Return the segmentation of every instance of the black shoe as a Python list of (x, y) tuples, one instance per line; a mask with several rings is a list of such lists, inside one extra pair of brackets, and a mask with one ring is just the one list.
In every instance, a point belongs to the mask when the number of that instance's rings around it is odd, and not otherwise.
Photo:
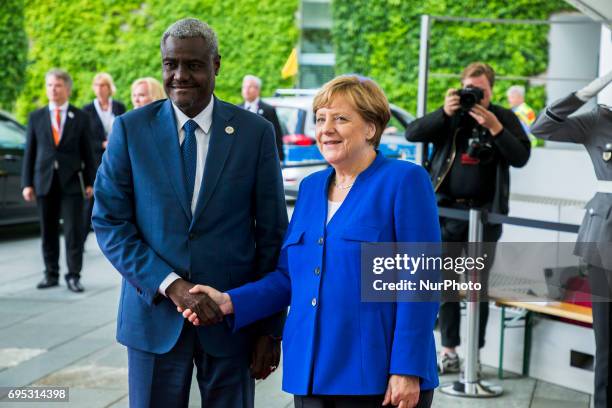
[(85, 291), (83, 287), (80, 283), (78, 278), (70, 277), (71, 278), (66, 278), (66, 281), (68, 289), (73, 292), (78, 293)]
[(45, 276), (37, 285), (37, 289), (44, 289), (52, 287), (59, 286), (59, 281), (57, 277), (53, 277)]

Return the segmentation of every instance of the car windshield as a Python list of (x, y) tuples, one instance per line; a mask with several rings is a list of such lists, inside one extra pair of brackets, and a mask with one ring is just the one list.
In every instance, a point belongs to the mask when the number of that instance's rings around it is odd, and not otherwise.
[(12, 121), (4, 118), (0, 117), (0, 147), (7, 148), (19, 148), (24, 146), (25, 142), (25, 138), (23, 129), (18, 125)]
[(277, 106), (276, 110), (279, 120), (283, 134), (284, 135), (303, 134), (303, 130), (304, 118), (306, 114), (304, 110), (297, 108), (293, 107)]
[(391, 111), (392, 114), (389, 122), (383, 133), (385, 135), (399, 135), (403, 136), (407, 124), (411, 122), (413, 119), (410, 115), (399, 108), (392, 106)]

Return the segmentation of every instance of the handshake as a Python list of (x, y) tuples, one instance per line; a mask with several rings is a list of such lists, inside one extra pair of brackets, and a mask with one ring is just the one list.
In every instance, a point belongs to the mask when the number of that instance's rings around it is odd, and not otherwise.
[(195, 285), (182, 279), (176, 279), (166, 290), (166, 294), (174, 303), (177, 307), (177, 311), (182, 314), (187, 319), (195, 326), (216, 324), (222, 321), (225, 315), (233, 313), (233, 305), (230, 296), (226, 293), (222, 293), (211, 287), (203, 285)]
[[(230, 296), (226, 293), (222, 293), (211, 287), (192, 283), (180, 278), (171, 283), (166, 290), (166, 295), (174, 302), (178, 311), (195, 326), (205, 326), (220, 323), (226, 314), (232, 314), (234, 310)], [(261, 335), (255, 341), (252, 354), (250, 367), (251, 375), (254, 379), (265, 379), (278, 367), (280, 360), (280, 340), (268, 335)]]

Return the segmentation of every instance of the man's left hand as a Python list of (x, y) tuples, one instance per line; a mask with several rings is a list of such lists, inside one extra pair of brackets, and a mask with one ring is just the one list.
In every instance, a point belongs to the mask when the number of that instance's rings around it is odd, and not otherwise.
[(91, 186), (87, 186), (85, 189), (85, 195), (87, 199), (90, 199), (93, 195), (93, 187)]
[(251, 377), (255, 379), (265, 379), (277, 368), (280, 362), (280, 357), (281, 351), (280, 344), (280, 340), (276, 340), (269, 336), (260, 336), (256, 341), (255, 347), (252, 355), (251, 372)]
[(480, 125), (488, 129), (492, 136), (496, 136), (500, 134), (503, 129), (503, 125), (501, 123), (493, 113), (484, 107), (478, 104), (476, 104), (469, 112), (470, 116), (472, 116), (478, 123)]

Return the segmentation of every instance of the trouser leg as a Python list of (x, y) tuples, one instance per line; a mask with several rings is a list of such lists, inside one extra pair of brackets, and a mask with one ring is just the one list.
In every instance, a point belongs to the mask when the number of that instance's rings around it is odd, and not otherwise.
[[(440, 305), (439, 324), (443, 347), (454, 348), (460, 344), (460, 324), (461, 316), (459, 302), (445, 301)], [(441, 230), (442, 240), (447, 243), (445, 256), (456, 257), (461, 256), (463, 252), (467, 251), (468, 231), (469, 224), (463, 220), (441, 220)], [(484, 347), (489, 313), (489, 301), (481, 301), (479, 309), (479, 329), (478, 338), (479, 348)], [(482, 296), (485, 296), (488, 285), (488, 279), (490, 270), (495, 258), (495, 249), (493, 245), (487, 244), (487, 260), (485, 269), (478, 276), (478, 280), (482, 284), (483, 292)], [(483, 226), (483, 241), (489, 243), (496, 242), (500, 234), (498, 226)], [(445, 280), (450, 278), (459, 280), (460, 275), (452, 273), (446, 275)], [(446, 298), (458, 298), (457, 293), (446, 293)]]
[[(384, 395), (360, 395), (350, 396), (310, 395), (308, 396), (294, 396), (294, 408), (377, 408), (381, 407), (384, 400)], [(425, 390), (420, 392), (419, 400), (415, 408), (430, 408), (433, 400), (434, 390)], [(384, 405), (387, 407), (391, 405)]]
[[(438, 319), (441, 336), (441, 342), (443, 347), (454, 348), (460, 345), (460, 324), (461, 320), (460, 303), (456, 300), (460, 297), (455, 291), (450, 290), (442, 294), (443, 300), (440, 307)], [(463, 251), (463, 242), (467, 237), (467, 225), (466, 221), (447, 219), (440, 219), (442, 239), (445, 243), (444, 257), (454, 257), (460, 256)], [(451, 271), (443, 270), (443, 278), (458, 281), (460, 277), (455, 271)]]
[(208, 354), (197, 344), (194, 360), (197, 370), (197, 379), (201, 397), (201, 406), (208, 408), (254, 408), (255, 381), (251, 377), (249, 367), (250, 363), (248, 353), (225, 357), (216, 357)]
[(50, 277), (57, 278), (59, 275), (59, 258), (60, 254), (59, 237), (59, 225), (61, 206), (61, 194), (57, 175), (54, 175), (52, 183), (49, 191), (46, 195), (37, 197), (42, 243), (42, 250), (45, 267), (45, 274)]
[(130, 408), (188, 408), (189, 395), (193, 369), (193, 360), (195, 343), (197, 339), (195, 335), (195, 329), (186, 324), (176, 344), (169, 352), (162, 354), (156, 354), (134, 349), (128, 347), (128, 370), (129, 402)]
[(89, 233), (91, 229), (91, 220), (94, 202), (94, 198), (93, 195), (90, 199), (84, 200), (84, 208), (83, 212), (84, 216), (83, 223), (83, 246), (87, 239)]
[(83, 198), (78, 195), (64, 195), (62, 198), (62, 217), (64, 222), (63, 226), (66, 248), (66, 254), (68, 269), (67, 277), (80, 278), (82, 266), (83, 250)]

